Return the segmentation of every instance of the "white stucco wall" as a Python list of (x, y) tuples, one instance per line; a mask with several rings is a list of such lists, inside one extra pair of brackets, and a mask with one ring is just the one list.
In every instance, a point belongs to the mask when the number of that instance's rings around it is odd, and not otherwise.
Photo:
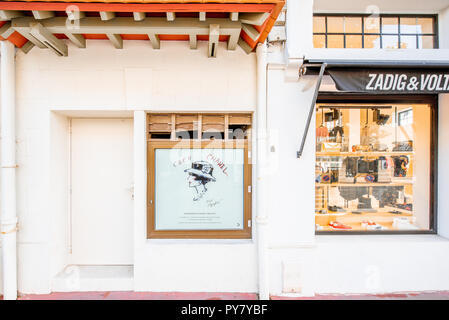
[[(68, 262), (67, 210), (68, 206), (68, 116), (110, 116), (112, 112), (135, 112), (135, 132), (143, 134), (145, 117), (142, 111), (256, 111), (256, 54), (247, 55), (239, 48), (234, 52), (225, 50), (225, 44), (220, 44), (217, 59), (207, 59), (205, 42), (199, 42), (199, 50), (191, 51), (185, 42), (162, 42), (162, 50), (154, 50), (144, 41), (126, 41), (124, 50), (115, 50), (108, 41), (87, 41), (87, 49), (70, 48), (69, 58), (59, 58), (47, 50), (33, 49), (27, 56), (19, 52), (17, 56), (17, 70), (18, 212), (20, 228), (19, 237), (19, 291), (23, 293), (49, 293), (51, 280)], [(449, 204), (444, 196), (439, 196), (439, 236), (314, 236), (314, 176), (315, 154), (313, 119), (302, 159), (296, 159), (314, 88), (313, 79), (286, 83), (283, 70), (273, 68), (268, 71), (268, 123), (271, 150), (269, 228), (270, 285), (272, 294), (281, 294), (285, 280), (284, 269), (296, 269), (300, 279), (289, 284), (300, 289), (301, 294), (383, 292), (449, 289), (449, 241), (442, 237), (449, 238)], [(146, 207), (141, 202), (135, 211), (134, 285), (136, 291), (186, 291), (257, 292), (256, 239), (243, 241), (205, 240), (146, 240)], [(291, 57), (356, 59), (415, 60), (447, 60), (447, 51), (409, 51), (407, 55), (397, 51), (317, 50), (293, 42)], [(448, 94), (440, 97), (440, 159), (447, 159), (449, 150), (444, 142), (449, 132), (444, 124), (449, 121)], [(439, 167), (439, 195), (447, 194), (447, 169)], [(311, 32), (310, 18), (305, 28), (298, 24), (291, 34)], [(145, 141), (135, 140), (138, 149), (135, 155), (145, 156)], [(145, 202), (145, 191), (135, 198)], [(137, 160), (136, 164), (144, 171), (144, 162)]]
[[(87, 49), (80, 50), (70, 45), (70, 57), (63, 58), (57, 57), (47, 50), (32, 50), (27, 56), (19, 52), (17, 56), (17, 85), (18, 193), (18, 214), (21, 227), (19, 234), (19, 291), (23, 293), (50, 292), (50, 279), (67, 264), (68, 153), (68, 115), (106, 117), (113, 111), (145, 110), (150, 111), (253, 111), (256, 105), (255, 78), (256, 54), (247, 55), (239, 48), (235, 51), (226, 51), (224, 42), (220, 44), (217, 59), (207, 59), (207, 43), (199, 42), (198, 50), (190, 50), (185, 42), (162, 42), (162, 50), (153, 50), (145, 41), (126, 41), (124, 50), (114, 50), (108, 41), (88, 41)], [(201, 242), (197, 243), (153, 241), (146, 240), (145, 233), (138, 234), (136, 229), (136, 238), (145, 244), (136, 251), (135, 268), (135, 290), (156, 291), (234, 291), (253, 292), (257, 291), (254, 241)]]

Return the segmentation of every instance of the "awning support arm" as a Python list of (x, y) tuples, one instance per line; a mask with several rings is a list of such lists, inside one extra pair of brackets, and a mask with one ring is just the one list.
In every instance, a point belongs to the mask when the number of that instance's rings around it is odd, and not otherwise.
[(310, 125), (311, 120), (315, 106), (322, 80), (327, 63), (322, 63), (321, 66), (320, 71), (316, 85), (314, 95), (311, 104), (308, 116), (307, 121), (299, 150), (298, 152), (297, 150), (297, 158), (301, 157), (303, 152), (306, 140)]

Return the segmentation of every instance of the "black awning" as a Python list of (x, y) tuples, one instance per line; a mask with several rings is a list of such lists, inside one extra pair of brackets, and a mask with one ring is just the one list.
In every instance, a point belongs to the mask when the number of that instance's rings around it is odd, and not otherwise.
[(343, 60), (309, 60), (304, 63), (306, 75), (313, 75), (318, 73), (321, 64), (326, 63), (326, 75), (330, 75), (339, 91), (346, 92), (353, 92), (379, 94), (426, 94), (449, 93), (449, 62), (435, 62), (413, 61), (406, 62), (398, 61), (358, 61), (354, 62)]

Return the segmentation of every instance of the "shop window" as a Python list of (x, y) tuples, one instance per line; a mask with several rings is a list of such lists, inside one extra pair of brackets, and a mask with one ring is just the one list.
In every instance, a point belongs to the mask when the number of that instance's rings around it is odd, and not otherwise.
[(147, 234), (148, 238), (251, 238), (251, 136), (252, 114), (148, 114), (148, 207)]
[(316, 202), (315, 219), (317, 232), (432, 232), (434, 228), (433, 166), (435, 115), (433, 104), (400, 102), (391, 104), (375, 103), (349, 104), (335, 103), (318, 103), (316, 121), (316, 147), (315, 188)]
[(412, 125), (413, 123), (413, 110), (411, 109), (407, 110), (406, 110), (399, 112), (398, 113), (398, 125), (401, 126)]
[(387, 49), (433, 49), (438, 48), (437, 26), (437, 18), (433, 15), (378, 15), (380, 16), (358, 15), (322, 14), (316, 14), (314, 18), (313, 35), (315, 48), (373, 48), (378, 49), (382, 48)]

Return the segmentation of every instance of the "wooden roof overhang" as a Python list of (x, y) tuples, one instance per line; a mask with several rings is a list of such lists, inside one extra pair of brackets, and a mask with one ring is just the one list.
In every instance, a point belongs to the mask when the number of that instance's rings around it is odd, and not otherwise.
[(227, 50), (235, 50), (238, 44), (248, 53), (254, 50), (257, 44), (265, 41), (286, 0), (180, 0), (176, 1), (152, 0), (102, 0), (96, 1), (82, 0), (74, 1), (35, 0), (17, 1), (7, 0), (0, 3), (0, 40), (7, 40), (26, 53), (34, 47), (50, 49), (60, 56), (68, 56), (68, 47), (63, 39), (67, 39), (80, 48), (86, 48), (86, 39), (109, 39), (113, 46), (119, 49), (123, 47), (123, 40), (149, 40), (154, 49), (160, 49), (160, 40), (184, 40), (190, 42), (190, 49), (196, 49), (198, 41), (209, 41), (208, 54), (211, 58), (216, 56), (218, 41), (227, 41)]

